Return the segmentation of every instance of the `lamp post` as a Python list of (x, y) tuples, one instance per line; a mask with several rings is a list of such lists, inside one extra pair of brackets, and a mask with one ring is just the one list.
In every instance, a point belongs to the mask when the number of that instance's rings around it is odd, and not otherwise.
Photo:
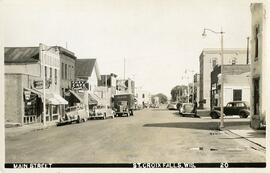
[(220, 127), (220, 131), (223, 127), (224, 129), (224, 113), (223, 115), (224, 110), (223, 105), (224, 105), (223, 100), (224, 102), (223, 92), (224, 88), (223, 81), (223, 64), (224, 59), (223, 44), (223, 37), (224, 31), (223, 33), (222, 28), (220, 32), (217, 32), (213, 30), (206, 28), (204, 28), (204, 30), (202, 34), (202, 36), (207, 36), (206, 31), (209, 31), (215, 34), (220, 34), (221, 48), (221, 74), (220, 87), (221, 85), (220, 101), (221, 113), (220, 117), (221, 119), (219, 129)]
[(42, 63), (41, 64), (43, 67), (44, 72), (43, 77), (43, 125), (46, 126), (46, 97), (45, 93), (46, 94), (45, 90), (46, 86), (46, 75), (45, 77), (46, 72), (45, 59), (45, 55), (44, 57), (43, 52), (45, 52), (46, 50), (46, 52), (53, 48), (56, 50), (57, 50), (57, 47), (50, 47), (46, 49), (43, 49), (43, 45), (41, 43), (41, 59)]

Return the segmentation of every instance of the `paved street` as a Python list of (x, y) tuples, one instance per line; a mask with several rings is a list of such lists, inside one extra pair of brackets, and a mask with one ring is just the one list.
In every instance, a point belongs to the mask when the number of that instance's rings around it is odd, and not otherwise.
[[(6, 162), (40, 162), (63, 163), (119, 163), (142, 162), (265, 162), (265, 150), (244, 139), (233, 135), (226, 131), (217, 131), (218, 120), (213, 120), (208, 117), (196, 118), (182, 117), (175, 111), (169, 111), (165, 109), (145, 109), (140, 111), (136, 111), (134, 117), (119, 117), (114, 119), (100, 120), (92, 120), (85, 123), (68, 125), (59, 127), (52, 127), (47, 129), (34, 131), (18, 135), (10, 134), (6, 134)], [(243, 129), (248, 127), (248, 119), (233, 118), (229, 118), (225, 120), (225, 125), (234, 129)]]

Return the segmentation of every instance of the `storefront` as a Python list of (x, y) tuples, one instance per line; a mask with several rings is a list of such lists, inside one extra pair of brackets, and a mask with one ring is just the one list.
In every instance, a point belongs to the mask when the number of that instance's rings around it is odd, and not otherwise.
[[(23, 123), (25, 124), (38, 123), (42, 123), (43, 121), (43, 95), (44, 94), (39, 91), (27, 88), (24, 88), (24, 110)], [(46, 122), (51, 121), (58, 121), (59, 118), (61, 114), (60, 110), (61, 110), (63, 106), (69, 103), (63, 98), (60, 95), (52, 93), (46, 93)]]
[(27, 88), (24, 88), (24, 99), (23, 97), (24, 103), (24, 108), (23, 123), (26, 124), (36, 123), (41, 122), (42, 108), (42, 101), (40, 95), (40, 93), (31, 89)]

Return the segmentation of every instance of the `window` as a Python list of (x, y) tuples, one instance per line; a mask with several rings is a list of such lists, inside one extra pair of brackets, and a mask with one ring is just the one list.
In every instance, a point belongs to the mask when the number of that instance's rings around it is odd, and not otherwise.
[(52, 80), (52, 68), (50, 66), (50, 80)]
[(62, 63), (62, 67), (61, 71), (62, 75), (62, 79), (64, 79), (64, 63)]
[(57, 69), (55, 69), (55, 85), (57, 85)]
[(242, 99), (242, 90), (240, 89), (236, 89), (234, 90), (233, 91), (233, 101), (241, 101)]
[(236, 107), (245, 107), (244, 103), (243, 103), (239, 102), (241, 103), (236, 103)]
[(65, 64), (65, 75), (64, 79), (67, 79), (67, 64)]
[(258, 59), (258, 37), (259, 31), (259, 27), (258, 25), (255, 29), (255, 56), (254, 61), (257, 61)]
[(142, 94), (142, 98), (145, 98), (145, 94)]
[(58, 112), (58, 106), (53, 105), (52, 108), (52, 114), (57, 114)]
[(235, 57), (233, 58), (232, 59), (232, 65), (234, 65), (238, 62), (237, 61)]
[(213, 59), (212, 62), (212, 68), (214, 68), (217, 64), (217, 60), (215, 59)]
[(47, 67), (45, 65), (45, 79), (47, 79)]
[(229, 103), (225, 106), (228, 107), (233, 107), (232, 103)]

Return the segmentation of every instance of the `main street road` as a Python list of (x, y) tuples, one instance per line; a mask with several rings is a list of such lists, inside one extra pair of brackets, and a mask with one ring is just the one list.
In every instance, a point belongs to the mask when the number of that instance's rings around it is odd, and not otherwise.
[[(135, 116), (127, 117), (119, 117), (114, 119), (100, 120), (92, 120), (79, 124), (75, 124), (58, 127), (53, 127), (43, 130), (33, 131), (23, 134), (18, 135), (14, 134), (10, 135), (6, 134), (5, 144), (6, 152), (6, 163), (15, 162), (32, 162), (61, 163), (120, 163), (143, 162), (242, 162), (265, 162), (265, 151), (258, 148), (244, 139), (234, 136), (224, 131), (217, 131), (218, 120), (213, 120), (209, 118), (198, 118), (182, 117), (175, 111), (169, 111), (165, 109), (145, 109), (140, 111), (135, 111)], [(235, 119), (225, 119), (227, 125), (236, 128), (248, 127), (248, 120), (237, 118)]]

